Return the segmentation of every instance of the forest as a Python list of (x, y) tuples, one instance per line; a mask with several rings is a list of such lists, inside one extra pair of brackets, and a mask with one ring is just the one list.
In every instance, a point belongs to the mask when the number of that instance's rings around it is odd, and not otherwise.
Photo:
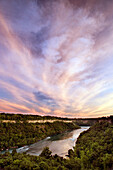
[(71, 120), (73, 119), (65, 118), (58, 117), (52, 116), (47, 116), (33, 115), (26, 114), (26, 115), (21, 114), (17, 114), (5, 113), (0, 113), (0, 120), (16, 120), (20, 121), (31, 120)]
[(18, 123), (0, 123), (0, 150), (3, 150), (11, 148), (17, 148), (22, 146), (31, 144), (36, 142), (47, 137), (48, 136), (52, 136), (52, 135), (61, 133), (65, 131), (81, 128), (79, 126), (73, 123), (69, 123), (54, 121), (56, 122), (50, 123), (49, 122), (43, 123), (28, 123), (26, 122), (22, 123), (16, 122)]
[(18, 122), (28, 122), (29, 120), (33, 121), (34, 120), (43, 120), (43, 121), (47, 120), (62, 121), (72, 121), (76, 124), (80, 126), (91, 126), (95, 124), (97, 122), (104, 121), (102, 120), (106, 121), (111, 122), (113, 123), (113, 117), (112, 115), (108, 117), (91, 118), (68, 118), (64, 117), (66, 118), (52, 116), (48, 116), (32, 115), (27, 114), (25, 115), (21, 114), (1, 113), (0, 114), (0, 122), (2, 122), (4, 120), (8, 120)]
[(16, 153), (16, 150), (13, 150), (12, 154), (8, 153), (8, 152), (4, 154), (0, 154), (0, 165), (1, 169), (18, 170), (46, 170), (112, 170), (113, 168), (113, 124), (111, 124), (105, 121), (102, 122), (94, 124), (88, 131), (82, 132), (77, 141), (77, 143), (73, 150), (71, 148), (68, 152), (68, 155), (69, 159), (65, 159), (56, 155), (51, 156), (51, 152), (48, 147), (44, 148), (44, 149), (40, 155), (41, 156), (34, 156), (28, 155), (25, 153), (19, 154), (21, 153)]

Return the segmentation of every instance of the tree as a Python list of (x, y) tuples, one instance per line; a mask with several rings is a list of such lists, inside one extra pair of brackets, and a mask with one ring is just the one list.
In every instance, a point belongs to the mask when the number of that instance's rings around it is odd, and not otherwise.
[(51, 153), (52, 153), (49, 149), (49, 147), (45, 147), (41, 154), (39, 155), (42, 157), (48, 158), (47, 159), (51, 157)]
[(73, 150), (71, 149), (69, 149), (68, 152), (68, 157), (71, 158), (75, 156), (73, 155), (75, 155)]
[(39, 165), (40, 169), (43, 170), (48, 170), (48, 166), (46, 162), (42, 161), (39, 163)]
[(12, 154), (13, 155), (15, 155), (17, 153), (16, 149), (13, 149)]

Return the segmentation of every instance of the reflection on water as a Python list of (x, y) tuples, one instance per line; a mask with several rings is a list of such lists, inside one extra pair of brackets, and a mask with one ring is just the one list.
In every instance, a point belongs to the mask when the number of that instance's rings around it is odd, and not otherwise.
[[(68, 150), (73, 148), (75, 145), (77, 139), (81, 132), (85, 131), (86, 130), (90, 128), (86, 126), (87, 127), (83, 126), (85, 127), (81, 127), (81, 129), (77, 129), (70, 132), (66, 132), (61, 134), (52, 136), (53, 137), (48, 137), (45, 139), (33, 144), (29, 146), (26, 146), (16, 149), (18, 153), (28, 152), (26, 153), (32, 155), (36, 155), (38, 156), (42, 152), (43, 148), (47, 146), (51, 150), (53, 155), (56, 154), (63, 157), (68, 154)], [(7, 150), (11, 153), (12, 151), (12, 149)], [(7, 151), (3, 151), (1, 152), (2, 154), (6, 152)]]
[[(73, 149), (73, 146), (75, 146), (75, 143), (77, 139), (81, 132), (82, 132), (88, 129), (90, 127), (81, 127), (81, 129), (74, 130), (70, 132), (62, 133), (64, 134), (55, 135), (51, 137), (47, 137), (47, 138), (36, 143), (31, 145), (30, 146), (26, 148), (27, 153), (33, 155), (39, 155), (42, 151), (44, 147), (48, 146), (52, 152), (53, 156), (54, 154), (58, 154), (60, 156), (65, 157), (65, 155), (67, 155), (69, 149)], [(23, 149), (19, 150), (21, 151), (18, 150), (18, 152), (23, 152)]]

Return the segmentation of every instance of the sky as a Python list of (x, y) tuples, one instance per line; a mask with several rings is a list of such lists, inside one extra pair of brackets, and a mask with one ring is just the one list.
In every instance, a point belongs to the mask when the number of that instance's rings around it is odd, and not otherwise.
[(24, 113), (55, 116), (68, 117), (99, 117), (113, 115), (113, 0), (9, 0), (0, 0), (0, 112), (13, 113)]

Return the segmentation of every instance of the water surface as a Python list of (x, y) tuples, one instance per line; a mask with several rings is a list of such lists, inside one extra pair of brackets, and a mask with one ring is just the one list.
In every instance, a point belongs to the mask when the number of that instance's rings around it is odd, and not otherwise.
[(37, 156), (42, 152), (43, 148), (47, 146), (51, 150), (53, 155), (56, 154), (63, 157), (68, 154), (68, 150), (73, 148), (75, 145), (77, 139), (81, 132), (82, 132), (86, 130), (90, 128), (88, 127), (84, 127), (86, 126), (82, 127), (80, 128), (82, 129), (77, 129), (70, 132), (66, 132), (62, 134), (51, 136), (53, 137), (48, 137), (45, 139), (26, 147), (17, 149), (17, 152), (22, 152), (27, 151), (28, 154), (33, 155), (37, 155)]

